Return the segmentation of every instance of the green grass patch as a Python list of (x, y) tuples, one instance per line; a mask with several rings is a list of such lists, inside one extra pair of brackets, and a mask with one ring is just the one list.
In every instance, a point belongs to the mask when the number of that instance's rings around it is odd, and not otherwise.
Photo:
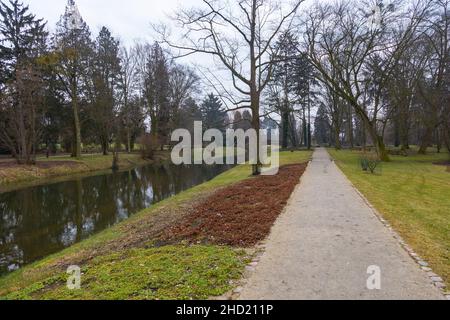
[(330, 150), (331, 155), (347, 176), (354, 184), (401, 235), (410, 246), (421, 256), (429, 262), (434, 271), (444, 278), (448, 287), (450, 283), (450, 174), (445, 166), (434, 165), (433, 163), (448, 160), (450, 155), (446, 153), (439, 154), (433, 153), (426, 155), (415, 155), (407, 157), (399, 156), (391, 156), (391, 162), (381, 164), (381, 173), (373, 175), (362, 171), (359, 164), (360, 152)]
[(171, 299), (206, 299), (211, 296), (220, 296), (231, 289), (230, 280), (237, 279), (241, 276), (241, 271), (247, 262), (244, 252), (224, 247), (208, 246), (167, 246), (162, 248), (136, 249), (111, 254), (94, 259), (89, 265), (82, 268), (81, 285), (80, 290), (69, 290), (67, 286), (68, 274), (60, 273), (42, 280), (20, 290), (7, 295), (4, 299), (73, 300), (115, 300), (136, 299), (140, 300)]

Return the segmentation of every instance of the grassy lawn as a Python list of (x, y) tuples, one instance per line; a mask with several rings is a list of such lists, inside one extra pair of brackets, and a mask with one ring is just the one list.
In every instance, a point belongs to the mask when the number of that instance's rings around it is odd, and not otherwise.
[[(193, 200), (220, 188), (251, 178), (251, 166), (242, 164), (226, 172), (210, 181), (188, 190), (146, 209), (127, 220), (65, 250), (12, 273), (0, 279), (0, 299), (191, 299), (204, 299), (211, 296), (220, 296), (232, 288), (230, 281), (239, 278), (249, 258), (245, 252), (238, 248), (200, 245), (188, 246), (181, 244), (172, 246), (154, 247), (150, 238), (134, 248), (120, 249), (116, 244), (133, 235), (136, 225), (144, 225), (147, 219), (161, 212), (165, 213), (174, 208), (182, 208)], [(66, 268), (73, 261), (82, 261), (82, 289), (77, 291), (66, 290), (65, 284), (67, 277)], [(281, 165), (307, 162), (311, 157), (311, 152), (281, 152)]]
[(219, 295), (231, 289), (230, 280), (237, 279), (241, 276), (240, 271), (246, 263), (244, 251), (233, 250), (225, 247), (205, 246), (169, 246), (160, 248), (138, 249), (115, 253), (96, 258), (82, 268), (82, 282), (80, 290), (70, 290), (66, 289), (67, 275), (64, 271), (37, 282), (23, 290), (16, 291), (7, 296), (8, 299), (24, 299), (55, 300), (86, 299), (90, 300), (101, 299), (105, 300), (126, 299), (146, 300), (151, 299), (206, 299), (211, 296)]
[(330, 150), (331, 155), (339, 166), (354, 184), (393, 226), (413, 249), (422, 257), (429, 262), (434, 271), (443, 277), (448, 287), (450, 286), (450, 175), (445, 166), (437, 166), (432, 163), (450, 159), (448, 154), (413, 155), (408, 157), (396, 156), (391, 156), (391, 162), (382, 164), (381, 173), (373, 175), (362, 171), (359, 164), (360, 153), (355, 152)]

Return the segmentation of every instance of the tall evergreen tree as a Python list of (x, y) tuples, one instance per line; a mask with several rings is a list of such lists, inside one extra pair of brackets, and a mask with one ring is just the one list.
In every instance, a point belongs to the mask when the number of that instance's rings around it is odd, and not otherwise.
[(45, 29), (45, 24), (42, 19), (38, 19), (29, 11), (29, 7), (16, 0), (11, 0), (7, 2), (0, 1), (0, 97), (1, 101), (0, 110), (0, 139), (10, 150), (20, 164), (33, 164), (35, 160), (36, 146), (38, 139), (38, 117), (42, 115), (43, 82), (39, 59), (45, 51), (46, 47), (47, 33)]
[(119, 41), (115, 40), (107, 28), (103, 26), (96, 40), (94, 57), (92, 71), (92, 106), (90, 112), (91, 119), (93, 120), (95, 128), (99, 138), (104, 156), (108, 154), (108, 150), (116, 123), (117, 90), (120, 78), (120, 74), (121, 68), (119, 54)]
[(188, 97), (182, 105), (180, 112), (179, 122), (179, 126), (190, 131), (193, 137), (194, 131), (194, 121), (203, 121), (203, 115), (201, 109), (196, 102), (192, 97)]
[(21, 67), (22, 64), (35, 63), (37, 58), (41, 55), (46, 45), (46, 40), (48, 35), (45, 29), (46, 23), (41, 19), (37, 19), (33, 14), (29, 12), (29, 7), (24, 5), (18, 0), (9, 0), (9, 2), (4, 1), (0, 1), (0, 38), (1, 69), (0, 80), (2, 84), (15, 78), (17, 69)]
[[(283, 148), (287, 148), (289, 140), (289, 132), (292, 131), (290, 127), (291, 123), (291, 115), (294, 113), (297, 100), (298, 100), (293, 89), (292, 77), (295, 57), (297, 56), (298, 46), (298, 42), (292, 33), (288, 31), (281, 34), (276, 44), (277, 57), (273, 72), (273, 76), (269, 85), (269, 103), (271, 110), (277, 113), (281, 119), (281, 139)], [(295, 144), (291, 136), (291, 138), (291, 144)]]
[(330, 125), (331, 126), (330, 120), (328, 116), (326, 106), (322, 103), (319, 107), (316, 116), (314, 124), (314, 134), (316, 142), (320, 145), (329, 145), (331, 141), (330, 139), (331, 135)]
[(269, 84), (269, 91), (268, 102), (270, 107), (270, 111), (277, 113), (281, 119), (281, 139), (283, 148), (287, 148), (290, 142), (291, 146), (296, 146), (298, 140), (296, 115), (300, 115), (303, 125), (303, 141), (309, 145), (310, 136), (307, 129), (311, 127), (309, 114), (310, 112), (310, 97), (313, 76), (312, 71), (312, 67), (309, 62), (306, 55), (300, 51), (300, 45), (293, 33), (288, 30), (281, 34), (275, 48), (275, 52), (277, 52), (272, 79)]
[(170, 125), (169, 123), (170, 113), (170, 81), (168, 60), (163, 50), (157, 42), (152, 45), (144, 48), (143, 58), (144, 62), (143, 67), (141, 71), (143, 79), (143, 93), (147, 114), (149, 115), (151, 124), (151, 134), (155, 140), (159, 140), (161, 147), (168, 141)]
[(77, 157), (81, 157), (81, 132), (80, 109), (80, 100), (86, 95), (87, 87), (88, 72), (91, 65), (91, 61), (93, 46), (91, 39), (91, 34), (89, 28), (81, 16), (74, 0), (68, 0), (65, 13), (61, 18), (57, 25), (57, 30), (53, 41), (54, 51), (54, 58), (51, 62), (68, 98), (71, 102), (73, 117), (73, 141), (72, 156)]
[(228, 116), (219, 97), (218, 97), (211, 93), (204, 99), (201, 106), (201, 110), (203, 119), (203, 126), (204, 130), (213, 129), (218, 129), (222, 131), (226, 130), (228, 120)]

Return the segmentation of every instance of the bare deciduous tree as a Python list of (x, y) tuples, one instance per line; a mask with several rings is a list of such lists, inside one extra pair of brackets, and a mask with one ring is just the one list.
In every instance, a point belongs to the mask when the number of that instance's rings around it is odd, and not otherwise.
[[(303, 0), (296, 0), (289, 4), (284, 1), (254, 0), (227, 1), (203, 0), (204, 7), (179, 11), (175, 19), (182, 31), (179, 38), (173, 39), (168, 29), (162, 25), (156, 28), (164, 42), (172, 48), (180, 50), (179, 56), (186, 56), (196, 53), (211, 54), (230, 75), (234, 88), (240, 97), (236, 99), (228, 98), (234, 105), (229, 111), (249, 108), (252, 112), (252, 125), (258, 132), (260, 128), (260, 107), (261, 95), (271, 78), (274, 65), (277, 56), (274, 45), (280, 33), (289, 26)], [(253, 166), (253, 174), (258, 175), (261, 169), (259, 164)]]
[(435, 14), (430, 17), (427, 22), (429, 28), (423, 34), (427, 41), (423, 44), (428, 50), (429, 56), (427, 60), (423, 77), (418, 86), (418, 92), (423, 100), (422, 119), (425, 129), (420, 146), (419, 153), (425, 154), (432, 141), (433, 135), (436, 129), (442, 125), (442, 121), (445, 117), (445, 108), (446, 103), (445, 96), (445, 91), (449, 89), (446, 80), (449, 66), (450, 46), (449, 38), (450, 36), (450, 1), (446, 0), (437, 0), (432, 3), (431, 8), (435, 10)]
[(131, 102), (137, 88), (138, 81), (137, 80), (137, 59), (135, 50), (122, 47), (120, 51), (121, 68), (119, 76), (119, 97), (121, 120), (125, 132), (126, 148), (127, 152), (131, 152), (131, 133), (133, 126), (133, 122)]
[[(407, 48), (414, 42), (417, 28), (422, 24), (427, 13), (427, 2), (422, 1), (409, 7), (398, 7), (395, 0), (387, 4), (372, 2), (347, 0), (326, 5), (320, 3), (312, 9), (306, 20), (306, 32), (305, 40), (311, 60), (319, 73), (319, 80), (326, 84), (338, 95), (352, 106), (356, 114), (362, 121), (375, 146), (381, 160), (388, 161), (389, 157), (386, 149), (383, 135), (386, 124), (385, 103), (384, 99), (388, 82), (394, 75), (394, 71), (400, 58)], [(374, 25), (370, 23), (372, 14), (377, 14)]]

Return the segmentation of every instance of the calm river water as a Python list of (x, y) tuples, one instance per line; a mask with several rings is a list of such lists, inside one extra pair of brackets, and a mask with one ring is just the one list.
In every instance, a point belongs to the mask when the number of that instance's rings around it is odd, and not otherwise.
[(176, 166), (168, 164), (160, 164), (137, 168), (127, 171), (74, 179), (69, 181), (26, 188), (0, 194), (0, 276), (65, 248), (113, 225), (150, 206), (155, 203), (213, 178), (230, 168), (226, 166)]

